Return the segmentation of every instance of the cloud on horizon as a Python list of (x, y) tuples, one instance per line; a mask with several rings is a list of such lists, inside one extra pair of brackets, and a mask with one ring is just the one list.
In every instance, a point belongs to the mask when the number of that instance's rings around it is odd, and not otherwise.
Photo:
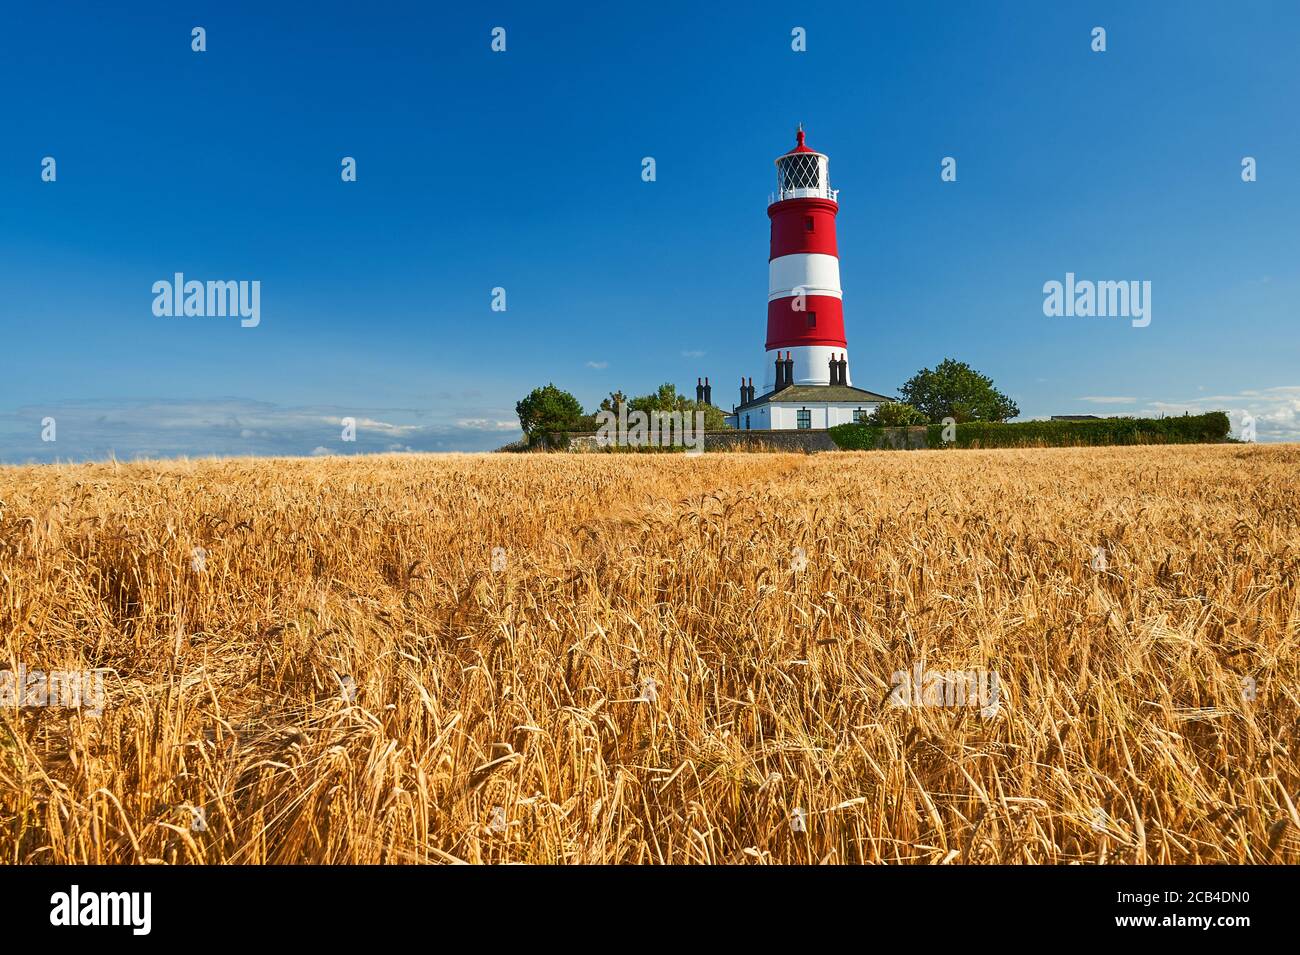
[[(520, 437), (518, 422), (509, 411), (484, 407), (450, 407), (435, 411), (412, 409), (341, 408), (330, 406), (290, 407), (238, 398), (203, 400), (138, 399), (115, 401), (66, 401), (0, 413), (0, 463), (13, 464), (106, 459), (113, 455), (121, 460), (160, 457), (350, 455), (372, 453), (474, 451), (492, 450)], [(56, 441), (42, 441), (42, 420), (53, 417)], [(355, 441), (342, 441), (344, 417), (355, 418)]]
[(1239, 435), (1245, 415), (1254, 415), (1257, 438), (1260, 442), (1289, 442), (1300, 441), (1300, 386), (1278, 386), (1262, 389), (1244, 390), (1236, 394), (1198, 397), (1181, 401), (1152, 401), (1147, 404), (1145, 413), (1170, 415), (1188, 413), (1196, 414), (1219, 410), (1227, 412), (1231, 421), (1234, 434)]
[(1134, 397), (1110, 396), (1085, 396), (1076, 400), (1099, 404), (1126, 405), (1131, 407), (1117, 413), (1141, 417), (1152, 417), (1225, 411), (1229, 416), (1234, 434), (1239, 437), (1245, 415), (1254, 415), (1257, 438), (1259, 442), (1300, 442), (1300, 386), (1277, 386), (1268, 388), (1243, 390), (1235, 394), (1203, 395), (1181, 400), (1144, 399)]

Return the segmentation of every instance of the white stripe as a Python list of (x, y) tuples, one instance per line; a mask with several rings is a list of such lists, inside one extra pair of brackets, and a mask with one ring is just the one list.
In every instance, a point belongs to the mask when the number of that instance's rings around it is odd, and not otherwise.
[(769, 301), (796, 294), (796, 289), (802, 287), (805, 295), (820, 295), (842, 298), (838, 260), (836, 256), (814, 253), (796, 253), (772, 259), (769, 264)]
[[(829, 360), (832, 354), (838, 356), (843, 355), (847, 360), (847, 349), (842, 347), (815, 345), (813, 346), (799, 346), (777, 349), (766, 352), (763, 390), (757, 392), (756, 396), (771, 391), (775, 383), (775, 363), (778, 353), (783, 358), (788, 351), (794, 363), (794, 384), (799, 385), (828, 385), (830, 381)], [(846, 369), (846, 382), (851, 385), (851, 363)]]

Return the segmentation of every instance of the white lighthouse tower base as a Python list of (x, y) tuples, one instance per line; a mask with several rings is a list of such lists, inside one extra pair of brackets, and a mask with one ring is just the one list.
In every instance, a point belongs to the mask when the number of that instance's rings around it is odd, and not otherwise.
[[(793, 362), (793, 383), (797, 385), (827, 385), (831, 384), (830, 371), (830, 360), (832, 356), (838, 357), (842, 355), (847, 361), (847, 351), (846, 347), (818, 346), (798, 346), (767, 351), (764, 360), (766, 370), (764, 376), (763, 393), (772, 391), (776, 382), (776, 368), (775, 364), (778, 354), (783, 358), (788, 352)], [(846, 384), (851, 386), (852, 378), (846, 367)]]

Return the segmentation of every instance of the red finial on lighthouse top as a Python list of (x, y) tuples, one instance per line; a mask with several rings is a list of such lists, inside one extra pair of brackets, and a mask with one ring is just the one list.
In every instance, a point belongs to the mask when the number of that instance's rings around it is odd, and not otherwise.
[(797, 153), (811, 153), (816, 152), (805, 145), (805, 135), (801, 123), (798, 125), (796, 137), (797, 143), (795, 148), (790, 151), (787, 155)]

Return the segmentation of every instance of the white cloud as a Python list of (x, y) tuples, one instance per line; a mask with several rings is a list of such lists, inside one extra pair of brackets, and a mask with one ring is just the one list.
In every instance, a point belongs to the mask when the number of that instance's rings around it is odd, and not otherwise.
[[(380, 432), (387, 435), (394, 436), (406, 434), (420, 429), (420, 425), (400, 425), (365, 417), (355, 418), (357, 430), (364, 429)], [(341, 426), (343, 421), (339, 419), (328, 419)]]
[(462, 419), (457, 422), (457, 426), (465, 429), (479, 431), (500, 431), (519, 430), (519, 425), (517, 420)]
[[(506, 409), (451, 395), (427, 409), (290, 407), (238, 398), (176, 401), (134, 399), (54, 402), (47, 405), (0, 410), (0, 464), (62, 460), (103, 460), (114, 452), (120, 461), (143, 457), (206, 456), (290, 456), (383, 453), (399, 449), (420, 452), (493, 450), (519, 434), (518, 423)], [(356, 442), (332, 450), (322, 442), (339, 442), (342, 417), (354, 417), (357, 422)], [(58, 421), (58, 441), (42, 443), (40, 421), (48, 414)]]
[(703, 357), (706, 353), (701, 350), (685, 350), (681, 352), (682, 357), (690, 359), (697, 359)]
[(1138, 398), (1130, 396), (1085, 396), (1077, 399), (1081, 401), (1102, 404), (1132, 404), (1137, 402)]
[(1182, 414), (1186, 412), (1195, 414), (1218, 410), (1227, 412), (1232, 423), (1234, 433), (1239, 435), (1245, 414), (1254, 415), (1258, 441), (1300, 441), (1300, 386), (1278, 386), (1263, 389), (1246, 389), (1234, 394), (1190, 398), (1185, 400), (1151, 401), (1147, 407), (1147, 413)]
[(600, 370), (608, 367), (608, 361), (586, 361), (586, 367)]

